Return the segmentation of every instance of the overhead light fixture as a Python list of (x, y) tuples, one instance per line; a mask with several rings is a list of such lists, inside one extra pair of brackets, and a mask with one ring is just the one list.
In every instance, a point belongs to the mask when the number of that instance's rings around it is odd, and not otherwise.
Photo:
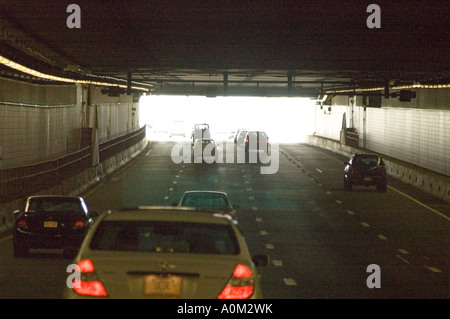
[[(0, 55), (0, 64), (1, 64), (16, 70), (30, 75), (39, 78), (48, 80), (68, 83), (83, 84), (89, 84), (101, 86), (114, 86), (122, 88), (127, 88), (127, 85), (123, 85), (114, 83), (103, 82), (87, 80), (80, 80), (68, 78), (60, 77), (43, 73), (29, 68), (6, 58)], [(150, 89), (142, 87), (132, 86), (131, 88), (133, 89), (147, 92)]]

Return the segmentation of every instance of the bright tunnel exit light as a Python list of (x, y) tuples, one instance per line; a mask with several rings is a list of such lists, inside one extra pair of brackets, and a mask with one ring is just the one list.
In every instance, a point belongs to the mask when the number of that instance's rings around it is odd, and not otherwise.
[(283, 97), (218, 97), (212, 98), (197, 96), (174, 96), (151, 95), (140, 97), (140, 126), (147, 125), (150, 138), (155, 140), (188, 139), (195, 124), (202, 123), (209, 123), (213, 139), (220, 140), (230, 140), (233, 133), (240, 128), (246, 128), (252, 130), (262, 130), (266, 132), (272, 142), (283, 143), (297, 143), (306, 141), (306, 136), (314, 133), (314, 111), (315, 101), (307, 98)]

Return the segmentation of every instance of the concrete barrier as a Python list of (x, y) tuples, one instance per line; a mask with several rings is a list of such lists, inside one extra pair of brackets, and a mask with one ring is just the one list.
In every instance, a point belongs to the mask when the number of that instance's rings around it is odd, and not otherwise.
[[(410, 184), (434, 196), (447, 202), (450, 202), (450, 178), (403, 161), (382, 155), (386, 165), (387, 174), (404, 182), (405, 183)], [(327, 149), (335, 153), (350, 157), (352, 155), (357, 152), (368, 151), (360, 148), (356, 148), (341, 144), (339, 141), (333, 140), (318, 136), (311, 135), (307, 137), (307, 143), (316, 146)]]

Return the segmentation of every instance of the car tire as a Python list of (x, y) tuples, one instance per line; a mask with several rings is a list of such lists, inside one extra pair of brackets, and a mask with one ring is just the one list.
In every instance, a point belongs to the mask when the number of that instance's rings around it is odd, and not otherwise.
[(382, 192), (386, 192), (387, 190), (387, 184), (383, 183), (380, 183), (376, 185), (376, 187), (377, 191)]
[(14, 257), (19, 258), (24, 258), (28, 256), (29, 254), (29, 248), (28, 248), (24, 246), (15, 244), (13, 248), (14, 252)]
[(352, 190), (352, 186), (351, 182), (347, 181), (349, 180), (344, 179), (344, 188), (346, 191), (350, 191)]

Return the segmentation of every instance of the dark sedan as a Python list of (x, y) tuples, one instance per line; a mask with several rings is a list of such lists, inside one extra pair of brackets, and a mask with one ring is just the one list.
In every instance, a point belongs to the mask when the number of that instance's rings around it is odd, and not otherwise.
[(345, 162), (344, 173), (344, 186), (345, 190), (350, 191), (354, 185), (375, 186), (378, 191), (385, 192), (387, 189), (387, 177), (385, 165), (381, 156), (377, 154), (363, 153), (362, 154), (358, 153), (353, 155), (348, 162)]
[(14, 257), (26, 257), (29, 253), (31, 249), (63, 249), (67, 251), (71, 249), (78, 249), (82, 242), (87, 231), (93, 223), (93, 219), (98, 215), (94, 212), (90, 213), (83, 197), (51, 195), (40, 195), (28, 197), (22, 210), (14, 211), (15, 221), (13, 232)]

